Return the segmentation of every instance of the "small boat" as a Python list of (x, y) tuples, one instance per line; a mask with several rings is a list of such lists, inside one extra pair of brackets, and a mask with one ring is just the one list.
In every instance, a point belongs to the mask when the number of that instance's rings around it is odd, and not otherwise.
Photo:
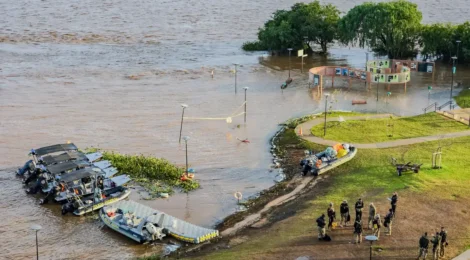
[(353, 100), (352, 103), (352, 105), (367, 104), (367, 101), (365, 100)]
[(153, 241), (160, 240), (167, 236), (171, 236), (184, 242), (198, 244), (209, 240), (218, 236), (219, 232), (217, 230), (205, 228), (195, 225), (189, 223), (146, 206), (133, 201), (120, 201), (109, 206), (104, 206), (100, 211), (99, 216), (106, 226), (130, 238), (139, 243), (149, 242)]
[[(314, 155), (310, 155), (305, 158), (301, 160), (300, 165), (302, 169), (302, 173), (304, 176), (309, 172), (316, 176), (324, 173), (345, 163), (351, 160), (357, 153), (357, 148), (351, 145), (347, 144), (338, 144), (334, 147), (328, 147), (325, 151), (318, 153)], [(336, 147), (340, 147), (339, 149)]]
[(112, 189), (101, 192), (101, 190), (95, 190), (95, 194), (81, 198), (77, 196), (72, 199), (67, 203), (62, 206), (62, 216), (70, 212), (77, 216), (80, 216), (102, 208), (103, 207), (115, 203), (124, 199), (128, 197), (131, 192), (129, 188), (120, 186)]

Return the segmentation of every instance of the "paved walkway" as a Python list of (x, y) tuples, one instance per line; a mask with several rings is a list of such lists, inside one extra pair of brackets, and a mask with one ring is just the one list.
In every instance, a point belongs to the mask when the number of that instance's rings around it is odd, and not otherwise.
[[(443, 139), (453, 138), (457, 137), (470, 136), (470, 130), (466, 131), (442, 134), (437, 135), (403, 139), (385, 142), (364, 144), (360, 144), (354, 143), (354, 147), (361, 149), (369, 149), (386, 148), (395, 147), (414, 144)], [(300, 128), (302, 128), (303, 136), (299, 136), (304, 139), (311, 142), (328, 146), (332, 146), (338, 143), (338, 141), (328, 140), (312, 135), (310, 130), (314, 126), (319, 124), (323, 124), (325, 118), (317, 118), (312, 120), (308, 121), (297, 126), (295, 129), (296, 134), (299, 135)], [(378, 115), (358, 116), (345, 117), (345, 119), (350, 120), (360, 120), (382, 118), (387, 118), (391, 116), (391, 114), (376, 114)], [(329, 118), (327, 116), (327, 122), (332, 121), (339, 121), (339, 117)]]

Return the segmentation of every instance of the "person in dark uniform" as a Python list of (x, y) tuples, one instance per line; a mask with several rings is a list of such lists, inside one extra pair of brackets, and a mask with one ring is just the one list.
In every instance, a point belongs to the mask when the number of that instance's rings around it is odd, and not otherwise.
[(362, 219), (362, 210), (364, 206), (364, 204), (361, 198), (359, 198), (355, 205), (356, 217), (356, 221)]
[(336, 213), (335, 212), (333, 203), (331, 202), (327, 210), (328, 220), (328, 230), (331, 230), (332, 227), (336, 217)]
[(392, 226), (393, 216), (392, 209), (389, 209), (389, 213), (385, 216), (384, 221), (384, 226), (386, 227), (387, 231), (387, 235), (391, 235), (392, 231)]
[(398, 197), (397, 192), (394, 192), (391, 198), (391, 205), (392, 213), (395, 217), (396, 212), (396, 208), (398, 200)]
[(346, 200), (345, 200), (341, 203), (340, 207), (340, 211), (341, 217), (340, 225), (341, 227), (344, 220), (344, 226), (347, 226), (349, 215), (349, 208), (348, 204)]
[(428, 249), (429, 245), (429, 241), (430, 242), (427, 236), (427, 232), (425, 232), (423, 236), (420, 238), (419, 243), (419, 255), (417, 259), (418, 260), (422, 257), (424, 258), (422, 259), (426, 259)]
[(356, 219), (355, 223), (354, 224), (354, 241), (357, 245), (357, 243), (362, 243), (362, 236), (363, 230), (362, 223), (360, 219)]
[(432, 248), (433, 254), (433, 260), (435, 260), (439, 258), (439, 252), (441, 240), (440, 234), (441, 233), (437, 232), (436, 233), (433, 237), (432, 241), (431, 241), (433, 245), (433, 250)]
[(326, 232), (325, 229), (326, 223), (325, 218), (325, 214), (323, 214), (315, 221), (317, 222), (318, 232), (318, 239), (321, 240), (325, 237)]
[(440, 250), (440, 256), (443, 257), (445, 256), (445, 248), (448, 244), (447, 237), (447, 232), (444, 227), (441, 227), (440, 235), (441, 239)]

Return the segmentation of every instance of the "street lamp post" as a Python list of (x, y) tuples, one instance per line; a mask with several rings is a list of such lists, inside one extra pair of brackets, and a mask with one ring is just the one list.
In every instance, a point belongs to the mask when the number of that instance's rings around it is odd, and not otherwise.
[(429, 105), (430, 99), (431, 89), (432, 91), (432, 86), (428, 86), (428, 107)]
[(247, 91), (249, 88), (247, 87), (242, 88), (245, 90), (245, 95), (244, 110), (244, 122), (246, 123), (247, 106)]
[(324, 138), (326, 135), (326, 126), (327, 110), (327, 103), (329, 95), (330, 94), (325, 94), (325, 105), (324, 120)]
[(37, 260), (39, 260), (38, 245), (38, 234), (37, 236), (38, 231), (42, 229), (43, 228), (39, 225), (35, 224), (31, 226), (31, 230), (35, 231), (36, 239), (36, 248)]
[(189, 106), (185, 104), (181, 104), (182, 110), (181, 122), (180, 127), (179, 142), (180, 143), (181, 143), (181, 139), (182, 131), (183, 121), (185, 108), (186, 108)]
[(373, 242), (378, 240), (378, 237), (373, 235), (368, 235), (370, 236), (366, 236), (365, 239), (368, 241), (370, 241), (370, 260), (372, 260), (372, 246)]
[(185, 142), (185, 147), (186, 157), (185, 155), (186, 159), (186, 174), (188, 174), (188, 145), (187, 145), (189, 138), (190, 140), (189, 136), (184, 136), (183, 138)]
[(289, 74), (288, 78), (291, 78), (291, 51), (293, 50), (292, 48), (288, 48), (289, 54)]
[(235, 87), (235, 95), (237, 92), (237, 66), (240, 65), (236, 63), (232, 64), (235, 66), (235, 72), (234, 70), (235, 77), (234, 81), (235, 79), (234, 89)]
[(451, 83), (450, 100), (451, 104), (450, 105), (451, 110), (452, 108), (453, 91), (454, 75), (456, 73), (456, 69), (455, 62), (457, 58), (457, 57), (453, 56), (455, 57), (451, 57), (452, 61), (452, 76)]

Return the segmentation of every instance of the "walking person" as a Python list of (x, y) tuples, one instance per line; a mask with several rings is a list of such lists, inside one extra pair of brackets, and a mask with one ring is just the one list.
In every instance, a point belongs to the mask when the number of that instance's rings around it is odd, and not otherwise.
[(376, 208), (373, 203), (370, 203), (369, 208), (369, 213), (368, 224), (368, 228), (371, 229), (373, 228), (373, 223), (372, 223), (374, 220), (377, 214), (376, 212)]
[(372, 222), (373, 233), (379, 240), (380, 235), (381, 225), (381, 219), (379, 214), (377, 214), (374, 218)]
[(362, 236), (363, 230), (362, 223), (360, 219), (356, 219), (355, 223), (354, 224), (354, 243), (362, 243)]
[(362, 218), (362, 210), (364, 206), (364, 204), (361, 198), (359, 198), (355, 205), (356, 216), (355, 220), (357, 220), (355, 221), (360, 220), (361, 222)]
[(321, 240), (325, 237), (326, 233), (325, 229), (326, 223), (325, 218), (325, 214), (323, 214), (315, 221), (317, 222), (318, 232), (318, 239)]
[(389, 209), (389, 213), (385, 216), (384, 221), (384, 227), (386, 227), (386, 231), (387, 235), (391, 235), (392, 231), (393, 212), (392, 209)]
[(341, 217), (340, 225), (342, 228), (342, 224), (344, 220), (344, 226), (347, 226), (347, 222), (348, 223), (350, 218), (349, 213), (349, 208), (348, 204), (346, 200), (345, 200), (341, 203), (340, 207), (340, 211)]
[(394, 192), (391, 198), (391, 207), (393, 215), (395, 216), (396, 212), (396, 208), (398, 200), (398, 196), (397, 192)]
[(333, 227), (333, 222), (335, 221), (336, 215), (334, 208), (334, 206), (332, 202), (331, 201), (327, 210), (328, 222), (328, 230), (331, 230)]
[(425, 232), (423, 236), (420, 238), (419, 243), (419, 255), (417, 259), (418, 260), (422, 257), (424, 258), (422, 259), (426, 259), (428, 249), (429, 245), (429, 241), (430, 242), (427, 236), (427, 232)]
[(441, 240), (440, 234), (441, 233), (437, 232), (436, 233), (431, 241), (433, 245), (433, 250), (432, 248), (433, 254), (433, 260), (437, 260), (439, 257), (439, 252)]
[(441, 227), (440, 235), (441, 239), (440, 250), (440, 256), (443, 257), (445, 256), (445, 248), (448, 244), (447, 237), (447, 232), (444, 227)]

